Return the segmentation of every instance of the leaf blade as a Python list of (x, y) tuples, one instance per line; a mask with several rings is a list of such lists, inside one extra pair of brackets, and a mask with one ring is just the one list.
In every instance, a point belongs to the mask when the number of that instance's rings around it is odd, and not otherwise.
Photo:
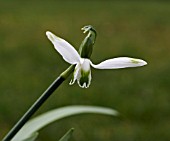
[(22, 141), (33, 141), (38, 137), (39, 133), (37, 132), (32, 133), (28, 138), (27, 138), (23, 140), (19, 140)]
[(118, 114), (118, 112), (117, 111), (110, 108), (107, 108), (95, 106), (82, 106), (79, 105), (75, 106), (68, 106), (52, 110), (45, 113), (32, 119), (27, 123), (24, 126), (16, 135), (11, 141), (14, 141), (23, 140), (29, 137), (35, 132), (36, 132), (47, 125), (57, 120), (74, 115), (86, 113), (104, 114), (106, 115), (117, 116)]
[(73, 133), (74, 129), (75, 128), (71, 128), (70, 130), (65, 133), (65, 135), (58, 141), (68, 141), (71, 137)]

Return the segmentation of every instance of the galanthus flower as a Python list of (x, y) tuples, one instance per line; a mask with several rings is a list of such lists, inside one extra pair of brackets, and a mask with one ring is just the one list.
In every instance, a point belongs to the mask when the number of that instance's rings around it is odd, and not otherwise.
[(47, 30), (46, 34), (48, 38), (53, 44), (55, 48), (60, 54), (63, 58), (64, 60), (70, 64), (72, 64), (76, 65), (74, 71), (72, 80), (70, 81), (70, 85), (74, 84), (77, 79), (77, 81), (78, 85), (83, 88), (88, 88), (91, 82), (91, 65), (93, 68), (100, 69), (117, 69), (131, 67), (136, 67), (143, 66), (147, 64), (144, 60), (133, 58), (125, 57), (121, 57), (109, 59), (102, 62), (96, 65), (92, 63), (92, 61), (88, 58), (82, 58), (72, 45), (63, 39), (59, 37), (48, 31)]

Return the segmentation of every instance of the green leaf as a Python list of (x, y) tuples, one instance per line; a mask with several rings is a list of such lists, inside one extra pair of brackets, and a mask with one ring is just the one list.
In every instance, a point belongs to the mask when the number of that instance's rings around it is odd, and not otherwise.
[[(29, 137), (23, 140), (22, 141), (34, 141), (38, 137), (38, 132), (35, 132), (29, 136)], [(21, 141), (21, 140), (20, 140)]]
[(68, 141), (72, 135), (72, 134), (74, 130), (74, 128), (72, 128), (58, 141)]
[(64, 107), (52, 110), (45, 113), (41, 115), (34, 118), (25, 124), (21, 130), (17, 133), (11, 141), (16, 141), (23, 140), (28, 138), (35, 132), (36, 132), (47, 125), (57, 120), (70, 116), (78, 114), (89, 113), (103, 114), (107, 115), (116, 116), (118, 115), (118, 112), (112, 109), (108, 108), (93, 106), (68, 106)]

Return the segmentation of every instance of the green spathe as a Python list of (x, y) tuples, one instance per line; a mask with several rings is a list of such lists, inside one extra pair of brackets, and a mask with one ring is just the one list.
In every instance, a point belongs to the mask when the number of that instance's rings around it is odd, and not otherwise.
[(82, 42), (79, 49), (79, 53), (82, 58), (90, 58), (93, 50), (93, 46), (94, 46), (97, 34), (95, 29), (90, 25), (86, 26), (85, 26), (81, 29), (85, 31), (82, 33), (84, 33), (88, 32), (87, 36), (85, 38)]

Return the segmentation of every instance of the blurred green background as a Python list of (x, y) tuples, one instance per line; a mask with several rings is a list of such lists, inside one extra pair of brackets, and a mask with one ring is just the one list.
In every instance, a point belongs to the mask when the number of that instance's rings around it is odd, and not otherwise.
[(92, 83), (89, 89), (82, 89), (76, 84), (72, 86), (68, 85), (70, 78), (63, 83), (60, 87), (48, 100), (35, 115), (37, 115), (55, 108), (68, 105), (94, 105), (111, 107), (119, 111), (122, 115), (119, 117), (112, 117), (101, 115), (90, 114), (75, 116), (61, 120), (41, 130), (39, 137), (37, 141), (53, 141), (58, 139), (70, 128), (74, 126), (75, 130), (72, 141), (165, 141), (169, 141), (170, 137), (170, 58), (170, 3), (165, 1), (87, 1), (83, 0), (71, 1), (41, 1), (1, 0), (0, 3), (0, 138), (2, 138), (30, 106), (59, 74), (69, 66), (54, 49), (52, 44), (48, 40), (44, 34), (48, 30), (69, 41), (77, 50), (85, 36), (80, 29), (85, 25), (91, 24), (96, 28), (98, 35), (92, 56), (93, 63), (98, 63), (106, 59), (121, 56), (129, 56), (143, 59), (147, 61), (148, 65), (144, 67), (116, 70), (96, 70), (92, 69)]

